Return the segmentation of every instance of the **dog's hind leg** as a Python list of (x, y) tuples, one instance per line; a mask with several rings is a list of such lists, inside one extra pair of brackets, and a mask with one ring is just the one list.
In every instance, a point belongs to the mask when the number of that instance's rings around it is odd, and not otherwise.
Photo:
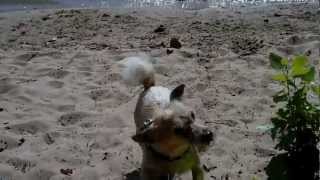
[(192, 174), (193, 180), (204, 180), (204, 174), (202, 168), (198, 166), (197, 166), (193, 168), (192, 169)]

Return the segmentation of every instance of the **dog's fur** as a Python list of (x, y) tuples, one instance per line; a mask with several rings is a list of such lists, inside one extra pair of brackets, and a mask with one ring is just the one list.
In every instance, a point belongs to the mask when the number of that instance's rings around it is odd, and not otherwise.
[(198, 152), (203, 147), (208, 145), (213, 139), (213, 133), (203, 126), (196, 124), (194, 112), (182, 102), (182, 98), (185, 86), (181, 85), (177, 87), (172, 91), (167, 88), (159, 86), (155, 86), (155, 75), (153, 67), (146, 57), (130, 57), (125, 59), (121, 62), (125, 67), (122, 74), (123, 78), (128, 84), (135, 85), (144, 85), (144, 91), (140, 94), (135, 111), (134, 116), (136, 127), (136, 133), (133, 137), (134, 141), (138, 142), (142, 149), (143, 153), (143, 157), (141, 171), (141, 180), (170, 180), (174, 178), (175, 174), (179, 174), (191, 170), (192, 172), (193, 180), (204, 180), (204, 175), (200, 163)]

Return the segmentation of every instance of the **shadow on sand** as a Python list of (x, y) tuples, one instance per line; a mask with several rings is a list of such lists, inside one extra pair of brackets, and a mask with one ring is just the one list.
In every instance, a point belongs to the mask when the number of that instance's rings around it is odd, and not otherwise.
[(288, 157), (287, 153), (283, 153), (285, 154), (280, 154), (276, 156), (273, 157), (266, 168), (266, 173), (268, 176), (268, 180), (290, 180), (290, 174), (291, 174), (290, 170), (288, 166)]
[(306, 150), (298, 155), (294, 155), (290, 156), (286, 153), (280, 154), (272, 158), (265, 170), (266, 170), (266, 174), (268, 175), (268, 180), (319, 180), (319, 150), (316, 148)]

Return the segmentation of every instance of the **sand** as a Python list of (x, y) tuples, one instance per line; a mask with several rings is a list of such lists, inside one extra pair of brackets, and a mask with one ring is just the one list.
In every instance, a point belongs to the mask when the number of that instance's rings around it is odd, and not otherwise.
[[(0, 13), (0, 180), (136, 180), (141, 158), (139, 146), (130, 139), (135, 132), (133, 113), (138, 94), (142, 91), (141, 87), (128, 87), (121, 81), (119, 68), (116, 63), (125, 57), (142, 53), (150, 55), (155, 62), (157, 84), (172, 88), (183, 83), (187, 85), (185, 99), (195, 110), (200, 122), (209, 126), (218, 135), (215, 144), (202, 154), (202, 162), (205, 168), (206, 180), (249, 180), (255, 177), (259, 179), (267, 179), (265, 168), (273, 155), (279, 153), (274, 149), (275, 143), (268, 133), (256, 127), (270, 123), (270, 118), (275, 110), (271, 97), (279, 87), (270, 80), (271, 70), (267, 59), (269, 52), (276, 52), (282, 55), (307, 54), (314, 63), (318, 64), (320, 55), (320, 11), (310, 6), (294, 5), (296, 6), (270, 6), (259, 9), (255, 8), (225, 9), (208, 9), (197, 11), (186, 11), (163, 9), (113, 10), (42, 10), (27, 12)], [(178, 38), (182, 45), (180, 49), (170, 48), (170, 39), (174, 37)], [(190, 174), (185, 174), (177, 179), (191, 180)], [(161, 24), (164, 28), (160, 31), (154, 32)]]

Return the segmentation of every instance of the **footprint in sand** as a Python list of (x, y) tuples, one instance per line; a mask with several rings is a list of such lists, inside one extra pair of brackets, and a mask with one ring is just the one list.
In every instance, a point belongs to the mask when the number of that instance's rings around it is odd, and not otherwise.
[(36, 162), (29, 160), (25, 159), (21, 159), (17, 157), (11, 157), (13, 158), (9, 158), (6, 162), (8, 165), (23, 173), (25, 173), (29, 171), (36, 166)]
[(25, 141), (24, 137), (23, 139), (22, 137), (20, 140), (7, 136), (0, 135), (0, 152), (5, 151), (3, 150), (11, 149), (21, 146)]
[(290, 45), (295, 45), (303, 43), (303, 41), (302, 37), (295, 35), (293, 36), (292, 36), (287, 39), (287, 43)]
[(63, 70), (63, 67), (59, 67), (59, 68), (51, 70), (47, 75), (50, 77), (57, 79), (61, 79), (65, 77), (69, 74), (69, 72), (65, 70)]
[(59, 51), (53, 50), (54, 51), (42, 52), (37, 54), (37, 57), (49, 57), (55, 59), (61, 59), (63, 55), (63, 53)]
[(169, 68), (167, 65), (159, 64), (158, 65), (154, 65), (154, 67), (156, 71), (157, 74), (165, 76), (170, 76), (172, 75), (171, 72), (170, 66)]
[(208, 110), (216, 109), (214, 108), (220, 104), (220, 103), (218, 99), (216, 98), (211, 98), (211, 97), (209, 98), (205, 96), (201, 98), (201, 100), (203, 104), (203, 106)]
[(40, 121), (38, 121), (34, 120), (36, 121), (31, 121), (24, 123), (17, 124), (5, 127), (5, 129), (6, 129), (17, 134), (35, 134), (39, 132), (44, 132), (48, 130), (48, 125)]
[(56, 107), (57, 111), (62, 112), (68, 112), (75, 111), (75, 105), (71, 104), (69, 105), (59, 105)]
[(6, 58), (5, 51), (4, 51), (0, 49), (0, 60), (1, 60), (5, 58)]
[(29, 96), (20, 95), (18, 96), (16, 96), (17, 101), (23, 104), (33, 103), (31, 102), (33, 102), (32, 98), (27, 97)]
[(72, 113), (68, 113), (61, 115), (58, 119), (58, 123), (63, 126), (66, 126), (75, 124), (79, 122), (85, 118), (89, 116), (89, 114), (82, 112), (70, 112)]
[(297, 55), (302, 54), (313, 57), (317, 58), (320, 54), (320, 48), (319, 50), (320, 44), (320, 36), (314, 36), (302, 37), (295, 35), (290, 37), (287, 40), (287, 45), (280, 47), (277, 48), (277, 50), (287, 56), (290, 55)]
[(118, 89), (97, 89), (90, 91), (90, 93), (88, 95), (90, 98), (96, 102), (97, 101), (107, 101), (110, 102), (106, 104), (108, 108), (109, 107), (117, 107), (129, 101), (130, 99), (130, 97), (127, 92), (126, 92), (120, 88)]
[(14, 85), (11, 83), (9, 78), (4, 78), (0, 79), (0, 94), (4, 94), (9, 92), (16, 88), (16, 85)]
[(108, 92), (108, 90), (101, 89), (98, 89), (94, 90), (90, 91), (90, 92), (89, 96), (92, 100), (97, 101), (101, 99), (105, 99), (106, 97), (105, 93), (106, 95)]
[(63, 67), (52, 68), (44, 67), (45, 68), (40, 68), (35, 70), (35, 76), (42, 77), (42, 76), (46, 76), (56, 79), (62, 79), (67, 76), (70, 72), (63, 69)]
[(67, 176), (62, 174), (60, 175), (55, 175), (50, 178), (50, 180), (72, 180), (74, 179), (70, 176)]
[(1, 152), (8, 148), (8, 143), (5, 141), (0, 139), (0, 152)]
[(294, 35), (292, 36), (287, 39), (287, 43), (290, 45), (298, 45), (303, 44), (314, 41), (318, 41), (320, 40), (320, 36), (318, 35), (306, 35), (304, 36)]
[(60, 81), (54, 81), (56, 80), (52, 81), (49, 81), (48, 84), (49, 86), (57, 89), (62, 88), (64, 86), (64, 82)]
[(113, 82), (119, 82), (122, 78), (121, 79), (121, 74), (119, 73), (110, 73), (108, 76), (108, 81)]
[(320, 54), (319, 53), (320, 41), (313, 41), (309, 42), (296, 46), (293, 47), (293, 50), (294, 54), (302, 54), (308, 56), (316, 56), (314, 57), (318, 58)]
[(58, 173), (56, 173), (49, 169), (45, 168), (35, 167), (26, 174), (26, 180), (51, 180), (51, 176), (52, 177), (57, 174)]
[(14, 65), (25, 66), (26, 66), (28, 62), (32, 60), (33, 58), (37, 56), (38, 53), (34, 52), (28, 52), (30, 53), (23, 54), (16, 56), (13, 62)]
[(91, 75), (95, 72), (94, 71), (91, 64), (87, 65), (82, 65), (78, 67), (79, 66), (75, 66), (76, 70), (76, 73), (82, 76), (86, 77), (93, 76)]
[(201, 82), (202, 81), (191, 84), (187, 85), (189, 86), (189, 89), (188, 93), (190, 93), (192, 95), (199, 93), (201, 93), (208, 89), (209, 87), (209, 83)]
[(58, 132), (53, 131), (51, 132), (45, 133), (43, 136), (43, 138), (46, 143), (46, 144), (50, 145), (54, 143), (56, 138), (60, 137), (60, 133)]
[(84, 168), (83, 170), (82, 168), (80, 174), (76, 176), (76, 179), (85, 180), (99, 180), (99, 177), (96, 169), (90, 168)]

